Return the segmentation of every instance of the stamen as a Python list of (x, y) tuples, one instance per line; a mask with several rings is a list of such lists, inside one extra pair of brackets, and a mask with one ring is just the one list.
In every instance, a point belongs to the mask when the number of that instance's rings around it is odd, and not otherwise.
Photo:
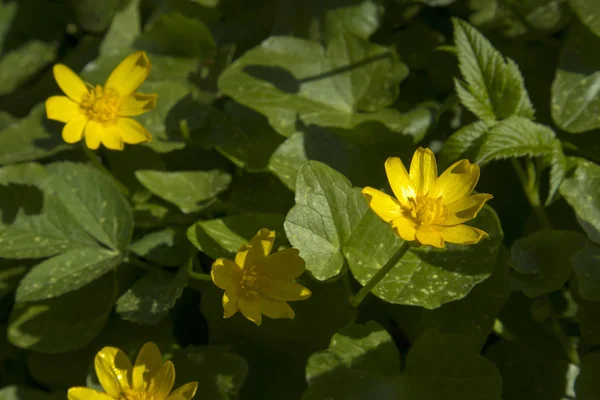
[(104, 123), (113, 122), (117, 118), (121, 103), (120, 95), (115, 91), (111, 89), (104, 89), (98, 84), (94, 89), (90, 90), (86, 96), (85, 95), (80, 104), (80, 108), (84, 111), (89, 119)]

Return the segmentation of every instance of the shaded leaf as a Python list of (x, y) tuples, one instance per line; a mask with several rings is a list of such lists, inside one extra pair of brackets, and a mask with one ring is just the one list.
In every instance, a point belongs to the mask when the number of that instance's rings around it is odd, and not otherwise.
[(5, 95), (10, 93), (49, 65), (56, 58), (57, 46), (55, 43), (48, 43), (37, 40), (33, 40), (18, 48), (4, 55), (0, 59), (0, 70), (3, 72), (0, 75), (0, 95)]
[(186, 237), (184, 230), (169, 228), (149, 233), (130, 245), (130, 250), (140, 256), (163, 266), (178, 266), (188, 259), (190, 246), (189, 242)]
[(600, 352), (595, 352), (587, 355), (582, 359), (581, 366), (581, 371), (575, 383), (575, 388), (576, 398), (582, 400), (591, 400), (596, 399), (600, 390), (600, 385), (597, 378), (600, 367)]
[(579, 294), (586, 300), (595, 301), (600, 301), (600, 246), (590, 242), (588, 242), (583, 249), (574, 254), (570, 261), (577, 277)]

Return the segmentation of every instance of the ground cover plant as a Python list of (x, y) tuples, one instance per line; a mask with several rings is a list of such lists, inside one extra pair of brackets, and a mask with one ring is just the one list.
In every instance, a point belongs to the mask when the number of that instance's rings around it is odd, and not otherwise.
[(382, 399), (543, 400), (600, 399), (600, 70), (600, 2), (591, 0), (0, 0), (0, 400)]

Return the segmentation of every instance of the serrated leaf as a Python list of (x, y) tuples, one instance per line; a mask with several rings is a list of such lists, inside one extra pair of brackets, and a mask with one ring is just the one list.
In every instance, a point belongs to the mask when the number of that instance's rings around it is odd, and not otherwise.
[(440, 167), (448, 167), (455, 161), (462, 159), (467, 159), (473, 162), (477, 159), (483, 142), (486, 138), (490, 128), (481, 120), (463, 127), (451, 135), (444, 143), (440, 156)]
[(600, 301), (600, 246), (590, 242), (588, 242), (583, 249), (574, 254), (570, 261), (577, 277), (579, 294), (586, 300), (595, 301)]
[(56, 43), (48, 43), (37, 40), (31, 40), (19, 48), (5, 54), (0, 59), (0, 70), (3, 72), (0, 75), (0, 95), (5, 95), (10, 93), (49, 65), (56, 58), (57, 48)]
[(116, 302), (116, 312), (124, 319), (133, 322), (146, 325), (157, 325), (168, 313), (175, 303), (181, 296), (183, 289), (187, 284), (187, 272), (185, 267), (181, 267), (177, 274), (159, 273), (151, 273), (147, 274), (134, 283), (132, 287), (125, 292)]
[(531, 119), (535, 113), (524, 85), (523, 79), (517, 65), (510, 59), (506, 59), (493, 47), (489, 41), (474, 28), (465, 22), (457, 19), (453, 19), (455, 40), (460, 70), (465, 82), (455, 80), (456, 90), (462, 104), (487, 124), (490, 125), (499, 120), (515, 115)]
[(190, 245), (184, 230), (180, 229), (167, 228), (163, 230), (152, 232), (144, 236), (130, 245), (130, 250), (140, 256), (163, 266), (180, 266), (188, 258), (189, 254)]
[(99, 248), (84, 248), (71, 250), (44, 261), (34, 267), (30, 271), (21, 281), (17, 289), (15, 301), (19, 303), (42, 300), (59, 296), (78, 289), (101, 277), (121, 263), (124, 257), (120, 254)]
[(224, 71), (219, 78), (219, 89), (240, 103), (265, 115), (274, 129), (284, 136), (294, 134), (297, 116), (307, 125), (334, 126), (350, 129), (362, 122), (373, 120), (379, 121), (399, 132), (407, 125), (404, 116), (396, 110), (383, 108), (394, 102), (398, 94), (397, 84), (406, 77), (408, 71), (393, 51), (349, 34), (341, 34), (332, 39), (326, 49), (316, 42), (290, 37), (270, 37), (259, 46), (247, 52)]
[(221, 170), (216, 169), (208, 171), (168, 171), (138, 170), (135, 174), (137, 178), (142, 184), (155, 195), (176, 205), (185, 213), (189, 213), (201, 210), (207, 206), (211, 200), (228, 187), (231, 181), (231, 175)]
[(430, 329), (418, 338), (411, 348), (407, 357), (405, 370), (407, 390), (410, 398), (429, 400), (444, 398), (450, 393), (463, 399), (498, 400), (502, 399), (502, 380), (499, 372), (495, 365), (480, 355), (475, 345), (467, 339), (458, 335), (445, 335)]
[(522, 290), (528, 297), (536, 297), (551, 292), (560, 288), (568, 281), (572, 271), (570, 258), (577, 252), (582, 249), (586, 242), (585, 237), (579, 233), (574, 231), (542, 229), (526, 237), (518, 239), (511, 247), (511, 256), (514, 269), (520, 274), (515, 277), (517, 284), (514, 288)]

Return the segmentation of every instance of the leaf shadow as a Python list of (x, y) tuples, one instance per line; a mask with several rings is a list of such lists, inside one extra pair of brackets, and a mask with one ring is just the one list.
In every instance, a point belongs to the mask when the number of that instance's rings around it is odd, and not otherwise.
[(40, 189), (32, 185), (10, 183), (6, 185), (0, 185), (0, 210), (2, 214), (2, 224), (9, 224), (13, 223), (20, 211), (29, 216), (41, 214), (43, 207), (44, 198), (43, 193)]

